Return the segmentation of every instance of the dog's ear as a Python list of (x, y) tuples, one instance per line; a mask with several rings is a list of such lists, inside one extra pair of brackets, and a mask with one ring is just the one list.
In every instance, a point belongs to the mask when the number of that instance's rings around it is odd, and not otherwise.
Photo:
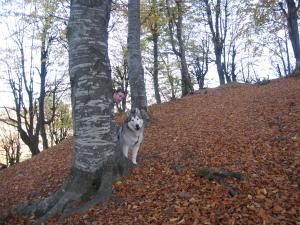
[(141, 113), (139, 109), (137, 107), (135, 110), (135, 115), (136, 115), (140, 117), (141, 115)]
[(125, 113), (125, 118), (129, 118), (131, 113), (130, 110), (127, 110)]

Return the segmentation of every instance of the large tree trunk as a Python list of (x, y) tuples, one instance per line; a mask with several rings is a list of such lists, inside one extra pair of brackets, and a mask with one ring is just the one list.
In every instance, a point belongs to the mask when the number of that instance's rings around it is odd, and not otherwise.
[(111, 74), (107, 51), (107, 41), (108, 37), (106, 28), (109, 20), (110, 1), (106, 1), (99, 3), (99, 1), (90, 1), (85, 3), (74, 0), (71, 5), (73, 12), (70, 16), (68, 31), (70, 76), (72, 97), (72, 107), (74, 114), (73, 122), (74, 126), (74, 154), (73, 167), (82, 171), (93, 173), (105, 164), (105, 161), (113, 155), (116, 145), (113, 121), (113, 105), (110, 96), (112, 96), (112, 87)]
[[(34, 224), (42, 224), (49, 218), (55, 214), (62, 212), (62, 217), (66, 216), (74, 212), (80, 212), (87, 209), (95, 204), (107, 201), (111, 193), (112, 185), (116, 179), (120, 179), (128, 170), (132, 164), (123, 156), (117, 143), (116, 132), (113, 114), (112, 85), (110, 66), (108, 57), (107, 44), (108, 34), (107, 29), (111, 6), (111, 0), (106, 0), (102, 1), (94, 0), (87, 1), (83, 0), (72, 0), (71, 5), (68, 29), (69, 53), (69, 70), (71, 83), (72, 103), (74, 127), (74, 135), (73, 158), (71, 170), (66, 183), (61, 189), (51, 196), (36, 204), (21, 206), (17, 211), (29, 215), (33, 213), (40, 218)], [(80, 207), (75, 208), (75, 203), (80, 200), (82, 204)]]
[(131, 108), (137, 108), (141, 109), (143, 117), (146, 119), (149, 119), (149, 116), (147, 112), (147, 101), (145, 85), (144, 76), (144, 72), (142, 64), (141, 56), (140, 43), (140, 0), (129, 0), (128, 5), (128, 37), (127, 41), (128, 51), (128, 71), (129, 79), (131, 94)]

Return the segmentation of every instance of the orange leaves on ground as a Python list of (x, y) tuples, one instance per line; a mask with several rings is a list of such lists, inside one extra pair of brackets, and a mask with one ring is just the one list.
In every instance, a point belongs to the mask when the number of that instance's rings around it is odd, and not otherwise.
[[(187, 97), (150, 107), (152, 122), (145, 128), (145, 137), (138, 156), (138, 165), (125, 180), (114, 185), (112, 198), (106, 205), (94, 207), (84, 214), (67, 218), (60, 224), (112, 224), (116, 225), (133, 224), (139, 225), (178, 224), (190, 225), (207, 224), (299, 224), (300, 206), (299, 182), (300, 178), (300, 80), (295, 78), (273, 80), (267, 85), (249, 85), (235, 84), (213, 89), (208, 89)], [(68, 173), (71, 161), (71, 139), (21, 164), (0, 172), (0, 205), (2, 209), (28, 200), (37, 200), (48, 195), (61, 186)], [(227, 190), (217, 182), (197, 177), (194, 172), (200, 167), (240, 172), (245, 176), (245, 180), (239, 181), (232, 179), (225, 180), (239, 193), (234, 197), (230, 197)], [(122, 118), (116, 118), (120, 124)], [(23, 224), (18, 220), (16, 224)]]

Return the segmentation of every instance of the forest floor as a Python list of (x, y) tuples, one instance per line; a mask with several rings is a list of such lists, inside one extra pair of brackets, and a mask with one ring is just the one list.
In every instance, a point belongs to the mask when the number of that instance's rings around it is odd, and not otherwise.
[[(138, 157), (138, 164), (124, 182), (119, 182), (114, 185), (112, 197), (106, 205), (97, 205), (83, 214), (67, 218), (58, 224), (91, 225), (111, 224), (116, 225), (142, 225), (146, 224), (161, 225), (181, 224), (185, 225), (212, 224), (244, 225), (271, 224), (300, 224), (300, 78), (281, 78), (262, 85), (255, 84), (234, 84), (212, 89), (201, 90), (190, 96), (150, 107), (152, 119), (145, 130), (145, 136)], [(69, 172), (72, 154), (72, 137), (60, 144), (28, 160), (4, 170), (0, 171), (0, 210), (9, 208), (26, 201), (34, 201), (50, 195), (62, 185)], [(200, 168), (204, 169), (229, 171), (241, 173), (244, 179), (224, 178), (227, 184), (198, 176), (197, 172)], [(4, 223), (12, 225), (28, 224), (34, 220), (34, 216), (28, 219), (12, 218)], [(233, 190), (236, 195), (232, 197), (227, 190)], [(46, 224), (52, 224), (51, 220)]]

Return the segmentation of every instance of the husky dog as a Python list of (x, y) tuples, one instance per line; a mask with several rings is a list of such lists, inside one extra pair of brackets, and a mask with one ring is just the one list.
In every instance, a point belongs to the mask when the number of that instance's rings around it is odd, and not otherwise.
[(131, 149), (132, 153), (132, 163), (137, 164), (136, 160), (139, 148), (141, 143), (143, 139), (144, 126), (144, 122), (141, 116), (141, 112), (137, 107), (136, 109), (132, 111), (127, 113), (126, 118), (122, 126), (119, 131), (118, 136), (122, 150), (124, 156), (128, 158), (128, 152), (129, 148)]

